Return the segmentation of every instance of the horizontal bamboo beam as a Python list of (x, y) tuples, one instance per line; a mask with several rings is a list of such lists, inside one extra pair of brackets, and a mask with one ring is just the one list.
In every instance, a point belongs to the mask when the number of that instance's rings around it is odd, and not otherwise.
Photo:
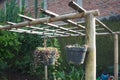
[(56, 36), (58, 35), (53, 36), (49, 35), (51, 36), (46, 36), (50, 38), (59, 37), (67, 37), (71, 36), (76, 37), (81, 35), (78, 34), (75, 34), (71, 35), (62, 35)]
[(71, 27), (69, 28), (66, 29), (77, 29), (78, 31), (78, 27)]
[[(62, 34), (66, 34), (70, 35), (72, 33), (69, 33), (61, 31), (54, 30), (42, 28), (31, 26), (25, 26), (33, 29), (29, 31), (31, 31), (31, 32), (35, 30), (43, 30), (47, 32), (52, 32)], [(17, 23), (10, 22), (6, 22), (11, 25), (15, 25)], [(22, 28), (21, 30), (23, 30)], [(16, 30), (17, 30), (17, 29), (16, 28)]]
[(59, 16), (59, 15), (52, 12), (48, 10), (40, 9), (40, 11), (44, 14), (46, 14), (52, 17), (54, 17)]
[(62, 27), (55, 25), (54, 25), (50, 23), (49, 24), (45, 23), (48, 25), (53, 27), (58, 28), (65, 31), (75, 33), (77, 33), (81, 35), (85, 35), (83, 33), (73, 30)]
[[(64, 34), (60, 34), (54, 33), (49, 33), (36, 31), (27, 30), (21, 29), (14, 29), (16, 28), (9, 30), (10, 31), (19, 33), (23, 33), (34, 34), (44, 36), (64, 36)], [(65, 34), (66, 35), (71, 35), (71, 34)], [(74, 35), (73, 33), (72, 36), (73, 35)]]
[(96, 16), (99, 15), (99, 11), (98, 10), (94, 10), (90, 11), (87, 11), (85, 14), (84, 12), (80, 14), (81, 13), (74, 13), (62, 15), (56, 17), (48, 18), (50, 17), (38, 19), (31, 21), (27, 21), (19, 23), (15, 24), (17, 25), (12, 25), (2, 26), (1, 25), (0, 30), (3, 29), (8, 29), (15, 28), (19, 28), (24, 27), (28, 25), (30, 26), (31, 25), (36, 25), (41, 24), (47, 22), (51, 22), (60, 21), (68, 19), (82, 18), (84, 17), (84, 16), (91, 13), (92, 14)]
[[(55, 17), (59, 16), (59, 15), (48, 10), (45, 10), (41, 9), (41, 10), (43, 13), (53, 17)], [(64, 22), (66, 22), (78, 27), (78, 28), (85, 29), (85, 27), (79, 24), (78, 24), (75, 22), (71, 20), (64, 20)]]
[[(72, 35), (68, 34), (65, 35), (59, 34), (47, 33), (34, 31), (27, 30), (19, 29), (15, 30), (17, 29), (11, 29), (13, 30), (8, 30), (14, 32), (23, 33), (34, 34), (44, 36), (51, 37), (49, 38), (58, 37), (67, 37), (71, 36), (75, 37), (80, 36), (84, 36), (86, 35), (74, 34), (70, 34)], [(110, 33), (96, 33), (97, 36), (110, 35), (112, 34)], [(120, 32), (113, 32), (113, 34), (120, 34)]]
[(60, 34), (48, 33), (41, 32), (28, 30), (20, 29), (10, 29), (12, 30), (8, 30), (11, 31), (21, 33), (27, 33), (31, 34), (44, 35), (62, 35)]
[[(22, 33), (27, 33), (32, 34), (43, 35), (42, 33), (34, 32), (30, 31), (32, 30), (27, 30), (19, 29), (17, 30), (16, 28), (12, 28), (14, 29), (9, 31), (12, 31)], [(71, 34), (73, 35), (67, 34), (69, 35), (63, 35), (63, 37), (74, 36), (85, 36), (85, 33), (84, 35), (74, 34), (76, 35)], [(111, 35), (111, 33), (103, 32), (105, 33), (97, 33), (95, 34), (99, 36), (100, 35)], [(46, 36), (51, 37), (61, 37), (61, 35), (54, 36), (48, 35)], [(120, 32), (118, 30), (117, 32), (113, 32), (113, 34), (120, 34)], [(1, 28), (1, 24), (0, 26)], [(44, 35), (44, 36), (45, 36), (46, 35)]]
[[(65, 26), (69, 24), (70, 23), (57, 23), (58, 26)], [(76, 21), (74, 22), (78, 24), (85, 23), (85, 21), (83, 20), (81, 21)]]
[[(83, 33), (72, 30), (62, 27), (59, 26), (54, 24), (48, 23), (43, 23), (43, 24), (57, 28), (68, 32), (77, 33), (83, 35), (85, 35)], [(19, 14), (19, 16), (29, 20), (33, 20), (32, 21), (36, 20), (36, 19), (22, 15)]]
[[(80, 36), (85, 36), (85, 34), (83, 35), (76, 34), (72, 35), (67, 35), (55, 36), (47, 36), (51, 38), (56, 37), (67, 37), (71, 36), (75, 37)], [(102, 33), (96, 33), (96, 36), (100, 36), (107, 35), (111, 35), (111, 33), (104, 32)], [(113, 34), (120, 34), (120, 32), (113, 32)]]
[[(40, 32), (28, 30), (19, 29), (13, 28), (14, 29), (8, 31), (11, 31), (21, 33), (26, 33), (39, 35), (43, 36), (54, 37), (62, 37), (75, 36), (85, 36), (85, 34), (83, 35), (78, 34), (74, 34), (70, 35), (70, 34), (63, 35), (59, 34), (55, 35), (55, 33), (53, 36), (53, 33), (48, 33), (44, 34), (44, 32)], [(105, 33), (96, 33), (97, 36), (104, 35), (111, 35), (111, 33), (103, 32)], [(120, 32), (118, 30), (117, 32), (113, 32), (113, 34), (120, 34)], [(1, 24), (0, 26), (1, 28)], [(46, 34), (47, 34), (47, 35), (46, 36)]]
[[(100, 28), (96, 29), (96, 31), (101, 31), (105, 29), (103, 28)], [(84, 32), (86, 30), (75, 30), (77, 31)]]
[(104, 29), (105, 27), (105, 30), (111, 33), (113, 33), (113, 31), (103, 23), (99, 20), (96, 18), (96, 22), (102, 26)]
[[(43, 23), (45, 24), (53, 27), (62, 29), (63, 30), (68, 32), (69, 30), (69, 32), (78, 33), (82, 35), (83, 35), (83, 33), (77, 32), (66, 28), (60, 27), (57, 26), (57, 25), (49, 23)], [(32, 20), (31, 21), (36, 19), (23, 15), (19, 14), (19, 16), (24, 18), (28, 20)], [(48, 10), (46, 11), (48, 14), (51, 14), (53, 16), (60, 16), (49, 11), (49, 13), (48, 12)], [(64, 34), (69, 34), (65, 32), (64, 32)], [(75, 24), (74, 22), (73, 24)], [(56, 32), (58, 32), (57, 30)], [(77, 24), (76, 23), (76, 25), (77, 25)], [(32, 27), (31, 26), (31, 28), (32, 28)]]
[[(19, 33), (23, 33), (34, 34), (44, 36), (65, 36), (63, 34), (50, 33), (41, 32), (28, 30), (20, 29), (12, 29), (8, 31), (10, 31)], [(66, 34), (65, 37), (67, 35), (68, 36), (72, 34)], [(73, 33), (72, 35), (74, 35)]]
[(31, 21), (35, 20), (35, 19), (21, 14), (18, 14), (19, 16), (27, 20)]

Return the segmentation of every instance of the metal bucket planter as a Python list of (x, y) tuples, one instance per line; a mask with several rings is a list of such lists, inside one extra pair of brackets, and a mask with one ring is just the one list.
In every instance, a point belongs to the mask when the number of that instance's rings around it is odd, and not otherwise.
[(58, 51), (56, 48), (50, 47), (46, 48), (38, 47), (37, 48), (34, 53), (34, 63), (37, 65), (41, 64), (41, 63), (45, 65), (55, 65), (55, 63), (57, 60), (59, 56)]
[(66, 56), (68, 63), (77, 64), (83, 64), (84, 62), (87, 50), (87, 49), (86, 45), (85, 47), (71, 47), (67, 46), (66, 49)]

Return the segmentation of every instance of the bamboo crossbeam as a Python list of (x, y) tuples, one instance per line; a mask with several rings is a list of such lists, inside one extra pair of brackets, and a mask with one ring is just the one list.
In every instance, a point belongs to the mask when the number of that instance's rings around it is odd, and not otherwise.
[(52, 12), (48, 10), (40, 9), (41, 12), (50, 16), (53, 17), (59, 16), (59, 15)]
[[(44, 36), (62, 36), (64, 34), (51, 33), (41, 32), (28, 30), (20, 29), (10, 29), (12, 30), (8, 30), (14, 32), (23, 33), (34, 34)], [(68, 33), (67, 35), (69, 35)]]
[[(85, 27), (81, 25), (80, 25), (75, 22), (71, 20), (64, 20), (64, 22), (66, 22), (78, 27), (78, 28), (85, 29)], [(59, 16), (59, 15), (48, 10), (45, 10), (41, 9), (42, 12), (53, 17), (55, 17)]]
[[(37, 34), (38, 35), (47, 36), (45, 35), (42, 34), (44, 33), (35, 32), (37, 31), (34, 32), (30, 30), (17, 29), (16, 31), (16, 28), (12, 28), (14, 29), (9, 31), (12, 31), (22, 33)], [(75, 36), (85, 36), (85, 34), (83, 35), (75, 34), (69, 35), (71, 34), (61, 35), (54, 35), (53, 37), (53, 33), (52, 35), (48, 34), (47, 34), (48, 37), (52, 37), (50, 38), (55, 37), (62, 37)], [(111, 35), (111, 33), (105, 32), (103, 33), (96, 33), (97, 36), (110, 35)], [(114, 34), (120, 34), (120, 32), (118, 31), (114, 32), (112, 33)], [(1, 28), (3, 26), (1, 25), (0, 25)]]
[(105, 30), (111, 33), (113, 33), (113, 31), (103, 23), (99, 20), (96, 18), (96, 22), (100, 24), (104, 29), (105, 27)]
[[(69, 24), (70, 23), (57, 23), (58, 26), (65, 26)], [(82, 21), (78, 21), (76, 22), (77, 24), (84, 23), (86, 22), (83, 20)]]
[[(57, 23), (58, 26), (65, 26), (69, 24), (70, 23)], [(74, 21), (78, 24), (85, 23), (85, 21), (83, 20), (81, 21)]]
[(47, 32), (50, 32), (62, 34), (68, 34), (69, 35), (73, 33), (69, 33), (61, 31), (48, 29), (41, 28), (35, 27), (29, 27), (37, 30), (43, 30)]
[[(103, 32), (105, 33), (98, 33), (95, 35), (111, 35), (111, 33), (107, 32)], [(120, 34), (119, 30), (117, 33), (117, 31), (112, 33), (113, 34)]]
[(72, 8), (81, 13), (81, 12), (85, 12), (87, 11), (76, 3), (77, 2), (71, 1), (71, 3), (70, 1), (68, 5)]
[[(67, 37), (71, 36), (75, 37), (80, 36), (86, 36), (86, 34), (82, 35), (76, 34), (72, 35), (64, 35), (60, 36), (56, 35), (57, 36), (51, 36), (51, 35), (47, 37), (53, 38), (54, 37)], [(111, 35), (111, 33), (104, 32), (102, 33), (96, 33), (96, 36), (100, 36), (107, 35)], [(120, 32), (113, 32), (113, 34), (120, 34)]]
[[(62, 34), (66, 34), (70, 35), (71, 33), (64, 32), (62, 31), (63, 32), (60, 31), (48, 29), (42, 28), (31, 26), (25, 26), (33, 29), (29, 31), (31, 31), (31, 32), (35, 30), (43, 30), (47, 32), (53, 32)], [(10, 22), (6, 22), (11, 25), (15, 25), (17, 23)]]
[[(55, 34), (55, 33), (44, 33), (44, 32), (37, 32), (38, 31), (24, 30), (24, 29), (12, 29), (8, 31), (17, 32), (17, 33), (28, 33), (28, 34), (36, 34), (36, 35), (41, 35), (41, 36), (48, 36), (49, 38), (50, 36), (54, 36), (55, 37), (55, 36), (71, 36), (71, 34), (62, 35), (62, 34)], [(76, 35), (76, 34), (72, 34), (72, 35)], [(78, 34), (77, 35), (78, 35)]]
[(50, 36), (52, 35), (48, 36), (49, 38), (60, 37), (67, 37), (71, 36), (76, 37), (81, 35), (78, 34), (74, 34), (70, 35), (60, 35)]
[(63, 21), (66, 22), (78, 27), (78, 28), (86, 30), (85, 29), (85, 27), (71, 20), (67, 20)]
[[(12, 31), (22, 33), (27, 33), (40, 35), (53, 35), (53, 33), (47, 33), (35, 31), (28, 30), (20, 29), (12, 29), (8, 31)], [(59, 34), (54, 34), (57, 35)]]
[[(71, 2), (70, 1), (68, 5), (72, 8), (80, 13), (84, 13), (82, 12), (86, 13), (89, 11), (87, 11), (83, 8), (79, 6), (76, 2), (72, 1)], [(98, 12), (93, 12), (93, 10), (90, 10), (90, 13), (94, 15), (95, 16), (97, 16), (101, 14)]]
[[(54, 24), (48, 23), (43, 23), (45, 24), (49, 26), (50, 26), (63, 30), (68, 32), (77, 33), (83, 35), (83, 33), (72, 30), (62, 27), (59, 26)], [(23, 15), (19, 15), (19, 16), (24, 18), (27, 19), (34, 20), (32, 21), (36, 20), (36, 19), (28, 17)]]
[(64, 30), (68, 32), (77, 33), (81, 35), (85, 35), (83, 33), (73, 30), (62, 27), (55, 25), (54, 25), (50, 23), (48, 24), (46, 24), (53, 27), (58, 28), (62, 30)]
[[(86, 12), (86, 10), (78, 5), (78, 4), (73, 1), (72, 0), (69, 4), (69, 6), (81, 13), (82, 12)], [(97, 19), (96, 18), (96, 22), (103, 26), (107, 32), (108, 30), (111, 34), (112, 33), (114, 32), (103, 23), (99, 20)]]
[(28, 20), (31, 21), (35, 20), (35, 19), (21, 14), (18, 14), (19, 16)]
[[(86, 10), (81, 7), (76, 3), (73, 1), (72, 0), (69, 4), (69, 6), (78, 11), (79, 12), (86, 12)], [(100, 21), (101, 20), (96, 19), (97, 23), (98, 23), (103, 26), (106, 30), (106, 31), (110, 31), (108, 32), (113, 33), (113, 31)]]
[(78, 27), (71, 27), (69, 28), (66, 29), (77, 29), (78, 31)]
[[(97, 31), (104, 30), (104, 28), (99, 28), (97, 29), (95, 30)], [(75, 31), (79, 31), (82, 32), (86, 30), (77, 30)]]
[[(20, 29), (11, 29), (13, 30), (8, 30), (10, 31), (22, 33), (27, 33), (32, 34), (43, 35), (44, 34), (45, 35), (45, 32), (40, 32), (28, 30)], [(75, 36), (79, 36), (81, 34), (74, 34), (63, 32), (60, 33), (65, 34), (67, 35), (50, 35), (50, 34), (49, 32), (46, 36), (51, 37), (55, 37), (55, 36), (59, 37), (57, 36), (62, 37)], [(33, 26), (29, 28), (31, 28), (43, 30), (43, 28), (33, 27)], [(8, 24), (15, 25), (16, 23), (11, 22), (7, 22)], [(52, 30), (50, 31), (54, 31), (56, 30)], [(48, 31), (49, 31), (49, 30), (48, 29)], [(52, 34), (53, 34), (53, 33), (52, 32)], [(49, 33), (49, 36), (48, 35)]]
[(8, 29), (15, 28), (19, 28), (24, 27), (28, 25), (34, 25), (41, 24), (47, 22), (51, 22), (60, 21), (64, 20), (69, 19), (81, 18), (88, 14), (93, 13), (93, 15), (99, 15), (99, 11), (97, 10), (93, 10), (91, 11), (87, 11), (85, 14), (84, 12), (80, 14), (81, 13), (74, 13), (62, 15), (56, 17), (48, 18), (50, 17), (38, 19), (31, 21), (27, 21), (18, 23), (15, 25), (9, 25), (0, 27), (0, 31), (2, 29)]

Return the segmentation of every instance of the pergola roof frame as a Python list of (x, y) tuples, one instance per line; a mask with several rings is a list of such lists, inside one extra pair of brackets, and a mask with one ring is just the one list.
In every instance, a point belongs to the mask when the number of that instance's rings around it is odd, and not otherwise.
[[(76, 10), (81, 13), (82, 12), (88, 12), (83, 8), (79, 6), (79, 5), (72, 1), (69, 3), (69, 5), (70, 7)], [(107, 30), (105, 31), (110, 31), (108, 32), (113, 33), (113, 31), (103, 23), (99, 20), (96, 18), (96, 22), (100, 24), (101, 25), (103, 25), (101, 26)]]
[[(45, 22), (47, 23), (42, 23), (48, 25), (49, 26), (63, 30), (67, 32), (73, 32), (70, 34), (75, 33), (82, 35), (85, 35), (81, 32), (77, 31), (66, 28), (53, 24), (49, 23)], [(19, 16), (32, 21), (36, 19), (29, 17), (22, 15), (19, 14)]]
[[(49, 37), (60, 37), (75, 36), (84, 36), (86, 35), (82, 32), (85, 32), (85, 26), (83, 26), (69, 19), (74, 19), (80, 17), (85, 17), (85, 15), (91, 13), (95, 16), (97, 16), (99, 14), (98, 11), (99, 10), (95, 10), (87, 11), (83, 8), (79, 6), (79, 5), (72, 1), (69, 4), (69, 6), (78, 11), (80, 13), (76, 13), (61, 15), (59, 15), (55, 13), (48, 10), (45, 10), (41, 9), (42, 12), (50, 16), (51, 16), (51, 17), (36, 19), (20, 14), (18, 14), (19, 16), (28, 20), (30, 21), (26, 21), (18, 23), (9, 22), (7, 23), (12, 25), (1, 26), (0, 29), (4, 29), (4, 30), (8, 29), (8, 30), (22, 33), (23, 31), (23, 33), (36, 34)], [(120, 32), (114, 32), (108, 27), (103, 23), (100, 20), (96, 19), (96, 23), (99, 23), (104, 28), (106, 32), (97, 33), (96, 31), (96, 35), (102, 35), (113, 34), (117, 33), (119, 34)], [(66, 28), (62, 26), (59, 26), (48, 22), (53, 22), (55, 21), (61, 21), (69, 23), (75, 26), (75, 27)], [(35, 27), (31, 25), (36, 25), (38, 24), (44, 24), (49, 26), (48, 28), (44, 28), (43, 26), (43, 28), (35, 26)], [(31, 29), (32, 30), (27, 30), (19, 29), (23, 27), (26, 27)], [(54, 30), (49, 29), (50, 27), (54, 27)], [(37, 30), (41, 30), (44, 32), (39, 31)], [(52, 35), (47, 35), (47, 34), (51, 34)], [(13, 30), (10, 30), (11, 29)], [(96, 30), (97, 32), (97, 29)]]

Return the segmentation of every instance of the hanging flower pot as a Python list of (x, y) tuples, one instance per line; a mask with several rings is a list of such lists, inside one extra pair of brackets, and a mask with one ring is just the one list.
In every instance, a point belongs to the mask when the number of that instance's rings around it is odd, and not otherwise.
[(34, 63), (37, 65), (43, 63), (41, 64), (50, 65), (55, 65), (55, 63), (59, 57), (58, 51), (57, 48), (49, 47), (47, 48), (37, 47), (34, 53)]
[(87, 50), (87, 46), (83, 46), (83, 47), (76, 45), (70, 46), (72, 45), (68, 45), (67, 47), (66, 45), (66, 56), (68, 63), (77, 64), (83, 64), (84, 62)]

